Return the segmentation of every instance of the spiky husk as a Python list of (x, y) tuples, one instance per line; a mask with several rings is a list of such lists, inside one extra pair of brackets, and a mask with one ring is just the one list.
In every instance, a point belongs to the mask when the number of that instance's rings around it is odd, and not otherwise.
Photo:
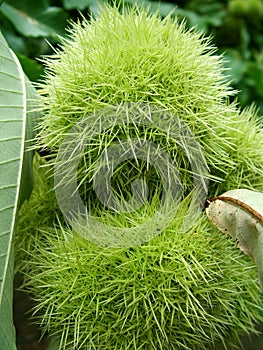
[[(263, 159), (262, 152), (256, 151), (263, 148), (262, 130), (256, 121), (255, 112), (252, 108), (240, 114), (235, 105), (229, 105), (228, 100), (235, 92), (230, 89), (223, 73), (222, 57), (215, 55), (216, 50), (203, 35), (192, 30), (186, 30), (184, 25), (169, 17), (162, 20), (155, 14), (150, 15), (145, 11), (134, 8), (121, 16), (117, 8), (107, 8), (102, 11), (98, 19), (75, 24), (70, 31), (70, 36), (63, 44), (63, 50), (57, 51), (55, 57), (45, 59), (46, 69), (46, 80), (39, 86), (42, 97), (44, 118), (40, 124), (41, 145), (55, 152), (73, 125), (93, 112), (109, 106), (132, 102), (141, 103), (151, 103), (158, 107), (167, 109), (184, 122), (191, 130), (203, 149), (210, 171), (210, 177), (223, 182), (222, 186), (213, 185), (213, 192), (239, 186), (262, 189), (263, 177), (262, 163)], [(93, 148), (94, 154), (103, 144)], [(154, 134), (158, 141), (158, 129)], [(172, 144), (169, 152), (174, 150)]]
[[(187, 205), (187, 197), (182, 203), (172, 223), (164, 232), (140, 247), (121, 249), (99, 247), (83, 239), (65, 227), (63, 221), (55, 229), (50, 226), (56, 219), (50, 208), (60, 213), (54, 202), (54, 193), (45, 195), (47, 189), (42, 183), (36, 188), (29, 204), (22, 212), (17, 238), (23, 263), (19, 265), (25, 276), (26, 289), (36, 294), (36, 310), (40, 312), (43, 327), (60, 338), (60, 349), (126, 349), (209, 349), (219, 342), (230, 344), (236, 341), (239, 334), (253, 332), (253, 323), (260, 318), (258, 311), (260, 299), (256, 275), (252, 261), (237, 250), (235, 244), (212, 228), (205, 217), (194, 223), (188, 233), (181, 232)], [(224, 80), (220, 58), (214, 55), (214, 49), (203, 36), (178, 24), (171, 17), (163, 20), (140, 9), (133, 9), (121, 15), (116, 8), (106, 7), (98, 19), (74, 25), (69, 38), (64, 42), (62, 51), (57, 51), (56, 58), (47, 59), (47, 77), (41, 88), (44, 114), (40, 129), (40, 144), (52, 151), (55, 155), (65, 136), (75, 123), (95, 111), (108, 106), (131, 102), (152, 103), (173, 113), (189, 127), (202, 147), (210, 172), (210, 193), (214, 195), (234, 187), (244, 187), (263, 190), (263, 134), (255, 118), (253, 109), (249, 109), (240, 114), (236, 106), (226, 102), (233, 93)], [(146, 204), (142, 209), (131, 215), (103, 213), (94, 198), (94, 194), (88, 186), (82, 191), (88, 206), (92, 207), (101, 220), (109, 225), (127, 227), (133, 222), (146, 222), (156, 209), (156, 202)], [(176, 159), (178, 154), (176, 144), (156, 129), (154, 140)], [(114, 139), (103, 134), (86, 152), (95, 162), (102, 147), (107, 147)], [(182, 155), (177, 162), (187, 194), (192, 183), (191, 174), (183, 170), (188, 158)], [(41, 229), (41, 217), (47, 215), (47, 225)], [(128, 131), (120, 128), (119, 138), (127, 137)], [(124, 171), (114, 179), (122, 184)], [(129, 184), (137, 178), (136, 174), (127, 179)], [(137, 137), (147, 136), (147, 127)], [(153, 181), (152, 188), (157, 187), (158, 182)], [(32, 216), (36, 222), (29, 221)]]
[[(58, 337), (59, 349), (79, 349), (83, 350), (114, 349), (128, 350), (143, 349), (161, 350), (184, 349), (192, 350), (214, 349), (217, 344), (237, 345), (240, 334), (256, 333), (254, 324), (260, 320), (260, 295), (256, 271), (252, 260), (237, 249), (234, 242), (219, 233), (216, 228), (212, 227), (204, 214), (189, 231), (182, 233), (181, 229), (188, 206), (187, 201), (183, 201), (176, 216), (168, 229), (158, 236), (140, 247), (114, 249), (95, 245), (73, 232), (61, 222), (52, 228), (48, 223), (41, 227), (41, 223), (43, 216), (51, 205), (54, 212), (59, 212), (52, 199), (52, 188), (45, 183), (45, 193), (51, 192), (45, 196), (43, 190), (43, 182), (46, 178), (46, 168), (37, 172), (37, 182), (30, 203), (24, 205), (22, 214), (35, 219), (25, 225), (21, 217), (19, 224), (17, 240), (20, 247), (17, 257), (19, 268), (25, 275), (24, 288), (35, 295), (35, 315), (45, 331)], [(116, 225), (116, 217), (107, 214), (102, 220), (109, 225)], [(126, 214), (118, 217), (118, 225), (125, 227), (129, 224)], [(150, 204), (143, 212), (145, 218), (152, 215), (153, 208)], [(37, 202), (42, 197), (42, 206)]]
[[(25, 288), (35, 295), (36, 305), (35, 310), (44, 329), (58, 336), (60, 343), (59, 349), (159, 349), (213, 349), (217, 343), (235, 344), (240, 334), (255, 332), (254, 325), (260, 318), (259, 314), (260, 296), (256, 272), (252, 261), (237, 249), (234, 242), (220, 234), (210, 226), (206, 218), (202, 217), (188, 233), (179, 233), (187, 207), (182, 205), (178, 215), (168, 229), (156, 238), (141, 247), (118, 249), (103, 248), (93, 244), (66, 228), (61, 227), (56, 229), (47, 226), (34, 232), (23, 232), (23, 237), (27, 244), (21, 269), (25, 274)], [(38, 208), (32, 205), (26, 208), (37, 219)], [(127, 218), (123, 215), (118, 224), (127, 226)], [(32, 198), (40, 198), (36, 187)], [(106, 222), (110, 225), (110, 216)]]

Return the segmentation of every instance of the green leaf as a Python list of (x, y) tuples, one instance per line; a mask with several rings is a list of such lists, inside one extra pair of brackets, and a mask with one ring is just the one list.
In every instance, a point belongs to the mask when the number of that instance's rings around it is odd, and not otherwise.
[[(27, 122), (26, 118), (27, 112), (27, 103), (28, 93), (35, 93), (29, 82), (26, 83), (26, 79), (21, 67), (17, 58), (8, 47), (1, 33), (0, 34), (0, 138), (0, 199), (1, 197), (0, 206), (0, 339), (1, 349), (5, 349), (12, 350), (16, 349), (15, 342), (15, 334), (12, 317), (13, 275), (13, 243), (16, 216), (19, 206), (25, 198), (29, 196), (32, 188), (32, 175), (31, 165), (32, 153), (25, 151), (25, 137), (32, 138), (32, 120)], [(28, 161), (23, 163), (24, 159)]]
[(39, 14), (37, 13), (44, 11), (49, 5), (50, 7), (50, 0), (38, 0), (37, 3), (37, 7), (35, 0), (15, 0), (17, 1), (11, 0), (5, 0), (5, 3), (7, 3), (10, 5), (15, 6), (15, 8), (19, 9), (27, 13), (29, 12), (35, 14)]
[(259, 276), (259, 281), (262, 291), (263, 289), (263, 193), (252, 191), (245, 189), (238, 189), (226, 192), (220, 196), (213, 198), (209, 200), (210, 204), (206, 210), (207, 215), (211, 222), (218, 227), (219, 230), (229, 235), (233, 238), (237, 240), (239, 249), (253, 258), (257, 267)]
[(27, 48), (23, 38), (16, 35), (11, 31), (7, 30), (3, 25), (2, 28), (2, 33), (9, 46), (14, 52), (18, 52), (23, 54), (27, 54)]
[(23, 35), (27, 37), (57, 37), (58, 35), (63, 36), (65, 35), (65, 29), (67, 22), (67, 14), (60, 8), (56, 7), (40, 6), (42, 7), (37, 6), (32, 2), (31, 8), (25, 9), (17, 8), (6, 3), (3, 3), (0, 9), (0, 12), (13, 23), (14, 27)]
[(0, 10), (0, 26), (2, 34), (7, 42), (9, 46), (13, 51), (23, 53), (21, 54), (26, 54), (28, 53), (25, 41), (23, 38), (18, 35), (14, 28), (12, 24), (7, 18), (2, 15)]
[(63, 4), (64, 8), (68, 10), (75, 9), (84, 10), (84, 9), (89, 7), (97, 2), (96, 0), (63, 0)]
[(19, 53), (16, 53), (16, 54), (25, 73), (30, 80), (31, 81), (38, 81), (43, 73), (43, 66), (35, 61), (26, 56)]

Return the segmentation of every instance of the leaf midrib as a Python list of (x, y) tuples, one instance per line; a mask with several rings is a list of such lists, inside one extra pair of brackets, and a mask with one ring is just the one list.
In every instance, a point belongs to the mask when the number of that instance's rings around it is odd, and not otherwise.
[(0, 305), (1, 305), (3, 298), (4, 291), (4, 287), (8, 270), (9, 259), (11, 254), (12, 245), (13, 239), (13, 235), (15, 224), (16, 217), (15, 213), (17, 212), (18, 208), (18, 203), (22, 170), (24, 151), (25, 138), (26, 126), (26, 89), (24, 73), (18, 60), (14, 53), (10, 50), (11, 55), (16, 64), (17, 69), (19, 74), (20, 80), (22, 84), (23, 103), (22, 107), (23, 111), (21, 120), (18, 120), (22, 123), (21, 138), (20, 158), (18, 174), (17, 183), (17, 189), (15, 198), (15, 202), (13, 206), (13, 214), (9, 232), (10, 236), (8, 247), (6, 254), (7, 259), (6, 259), (2, 276), (0, 278), (1, 282), (0, 287)]

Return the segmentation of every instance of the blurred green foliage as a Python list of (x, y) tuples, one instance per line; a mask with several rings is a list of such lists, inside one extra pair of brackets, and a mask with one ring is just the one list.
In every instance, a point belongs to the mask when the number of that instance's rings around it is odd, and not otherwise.
[[(186, 21), (188, 27), (195, 27), (208, 35), (212, 35), (212, 41), (219, 49), (219, 53), (224, 53), (225, 57), (226, 74), (230, 76), (234, 88), (239, 91), (238, 96), (239, 103), (243, 107), (255, 102), (263, 115), (263, 0), (178, 0), (167, 2), (137, 0), (137, 3), (150, 7), (150, 11), (158, 11), (162, 17), (170, 13), (175, 16), (181, 21)], [(43, 68), (40, 58), (53, 52), (52, 47), (58, 46), (61, 38), (67, 36), (65, 28), (69, 26), (69, 20), (75, 21), (83, 16), (88, 17), (97, 15), (99, 11), (99, 4), (103, 4), (103, 0), (37, 0), (8, 0), (0, 2), (0, 28), (10, 46), (16, 53), (28, 77), (33, 81), (40, 80)], [(135, 0), (120, 0), (123, 7), (132, 6)]]

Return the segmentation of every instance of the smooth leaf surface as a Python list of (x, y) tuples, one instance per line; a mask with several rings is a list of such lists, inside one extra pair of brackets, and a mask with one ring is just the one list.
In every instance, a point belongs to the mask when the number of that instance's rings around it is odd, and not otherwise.
[(229, 235), (233, 238), (237, 240), (239, 249), (253, 258), (257, 267), (259, 276), (259, 282), (263, 291), (263, 193), (252, 191), (245, 189), (239, 189), (226, 192), (220, 196), (209, 200), (210, 203), (206, 211), (208, 217), (213, 224), (217, 226), (219, 230)]
[[(18, 60), (8, 47), (3, 37), (0, 32), (0, 348), (5, 349), (12, 350), (16, 349), (15, 342), (15, 334), (12, 316), (13, 276), (13, 240), (16, 216), (20, 203), (29, 195), (32, 188), (31, 164), (30, 163), (31, 155), (25, 151), (25, 137), (33, 137), (29, 123), (26, 122), (27, 110), (27, 91), (26, 79)], [(23, 163), (23, 159), (27, 159), (27, 164)], [(28, 91), (34, 89), (28, 86)], [(22, 175), (22, 168), (25, 175)]]
[(37, 13), (44, 11), (49, 5), (50, 7), (50, 0), (38, 0), (37, 3), (37, 7), (36, 5), (36, 1), (34, 0), (15, 0), (17, 1), (11, 0), (5, 0), (4, 2), (9, 4), (10, 5), (15, 6), (15, 8), (19, 9), (25, 12), (29, 12), (35, 14), (39, 14)]
[(3, 15), (11, 21), (19, 33), (27, 37), (46, 37), (50, 36), (57, 37), (57, 35), (65, 36), (65, 31), (64, 29), (67, 23), (67, 16), (63, 9), (56, 7), (47, 7), (45, 8), (36, 6), (35, 1), (34, 4), (32, 2), (32, 7), (26, 12), (23, 10), (6, 3), (3, 3), (0, 9)]

